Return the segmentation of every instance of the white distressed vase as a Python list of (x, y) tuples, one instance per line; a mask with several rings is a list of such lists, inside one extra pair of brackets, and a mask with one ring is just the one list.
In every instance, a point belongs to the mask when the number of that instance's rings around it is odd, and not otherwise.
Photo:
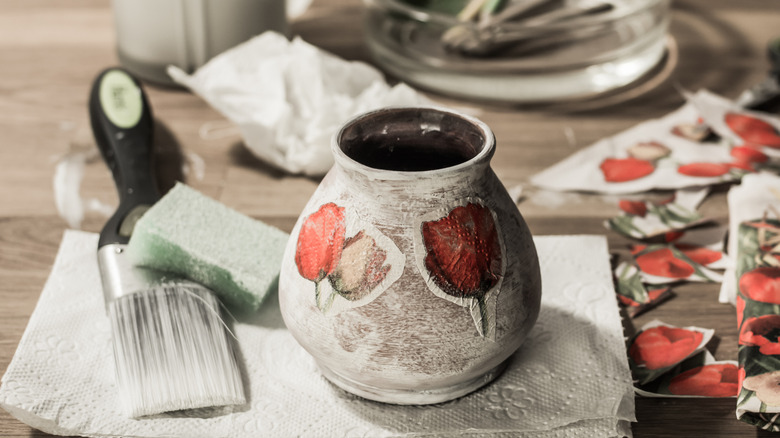
[(332, 141), (335, 163), (307, 204), (293, 230), (285, 254), (279, 282), (279, 298), (284, 321), (298, 343), (313, 356), (326, 378), (345, 390), (375, 401), (403, 404), (428, 404), (450, 400), (475, 390), (497, 377), (506, 365), (507, 359), (520, 347), (539, 316), (541, 285), (537, 254), (530, 233), (517, 208), (489, 165), (496, 145), (492, 131), (481, 121), (453, 112), (429, 108), (388, 108), (364, 114), (347, 123)]

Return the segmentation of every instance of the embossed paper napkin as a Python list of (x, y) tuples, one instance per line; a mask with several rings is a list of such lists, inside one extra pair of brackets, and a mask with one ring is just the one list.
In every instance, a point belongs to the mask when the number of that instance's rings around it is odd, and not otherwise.
[(139, 420), (124, 418), (119, 412), (114, 380), (109, 324), (105, 315), (95, 252), (97, 235), (69, 230), (65, 235), (54, 267), (0, 388), (0, 406), (22, 421), (48, 433), (93, 436), (180, 437), (276, 437), (283, 436), (380, 437), (403, 436), (598, 437), (631, 436), (630, 422), (634, 420), (634, 396), (608, 258), (606, 239), (599, 236), (553, 236), (536, 238), (542, 268), (543, 296), (540, 319), (525, 345), (513, 357), (508, 369), (493, 383), (472, 394), (450, 402), (427, 406), (397, 406), (367, 401), (338, 389), (321, 377), (312, 359), (299, 347), (283, 325), (275, 297), (265, 304), (255, 321), (234, 324), (246, 375), (247, 393), (251, 403), (229, 410), (207, 410), (168, 414)]

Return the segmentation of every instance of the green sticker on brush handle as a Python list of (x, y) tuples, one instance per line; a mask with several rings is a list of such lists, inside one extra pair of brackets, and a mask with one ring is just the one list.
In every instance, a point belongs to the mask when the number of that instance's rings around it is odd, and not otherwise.
[(136, 125), (140, 119), (142, 114), (142, 97), (140, 88), (137, 86), (130, 76), (123, 72), (118, 70), (112, 70), (105, 74), (101, 82), (100, 89), (100, 103), (109, 120), (115, 125), (120, 128), (130, 128)]

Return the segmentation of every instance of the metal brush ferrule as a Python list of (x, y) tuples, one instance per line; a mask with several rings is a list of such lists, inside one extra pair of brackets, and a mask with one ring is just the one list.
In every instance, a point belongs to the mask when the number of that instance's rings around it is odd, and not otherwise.
[(163, 283), (164, 279), (161, 273), (154, 270), (133, 265), (127, 257), (125, 244), (109, 244), (98, 248), (98, 263), (101, 275), (105, 302), (107, 306), (119, 297), (142, 291)]

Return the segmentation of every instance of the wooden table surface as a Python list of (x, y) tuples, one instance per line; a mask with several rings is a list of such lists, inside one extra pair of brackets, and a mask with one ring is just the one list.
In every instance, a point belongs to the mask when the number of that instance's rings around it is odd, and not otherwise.
[[(99, 70), (117, 64), (113, 23), (109, 0), (2, 0), (0, 7), (0, 372), (5, 373), (47, 278), (66, 224), (57, 212), (52, 188), (56, 159), (75, 147), (92, 147), (86, 108), (88, 88)], [(567, 194), (556, 197), (557, 203), (543, 197), (526, 183), (530, 176), (600, 138), (617, 133), (641, 121), (665, 115), (683, 103), (677, 87), (693, 90), (704, 88), (730, 98), (764, 78), (768, 67), (764, 47), (771, 38), (780, 36), (780, 3), (776, 0), (674, 0), (671, 33), (679, 49), (679, 61), (668, 78), (648, 92), (629, 101), (599, 108), (554, 107), (509, 107), (460, 101), (429, 95), (446, 103), (479, 108), (481, 118), (494, 130), (499, 145), (492, 166), (507, 187), (524, 186), (526, 198), (519, 206), (534, 234), (605, 234), (614, 252), (625, 252), (629, 241), (603, 228), (603, 220), (617, 214), (616, 199), (586, 194)], [(169, 181), (176, 177), (237, 210), (289, 231), (319, 180), (286, 175), (253, 158), (236, 135), (206, 140), (198, 134), (203, 124), (225, 119), (200, 99), (187, 92), (150, 86), (146, 88), (158, 119), (175, 148), (165, 153), (173, 164), (177, 156), (194, 154), (203, 160), (202, 174), (180, 172), (178, 166), (169, 165)], [(770, 436), (734, 419), (735, 399), (637, 399), (637, 422), (633, 427), (635, 437), (733, 437)], [(655, 318), (674, 325), (692, 325), (714, 329), (716, 338), (709, 346), (717, 359), (736, 359), (737, 338), (734, 307), (717, 303), (718, 284), (687, 285), (676, 288), (677, 297), (628, 323), (635, 328)], [(311, 43), (347, 59), (369, 61), (360, 24), (362, 9), (359, 0), (319, 0), (293, 24), (292, 31)], [(114, 206), (116, 197), (110, 175), (100, 161), (87, 163), (80, 194)], [(728, 222), (724, 187), (706, 199), (700, 211), (722, 223)], [(0, 410), (0, 436), (45, 436)], [(81, 228), (97, 233), (106, 217), (90, 211)]]

